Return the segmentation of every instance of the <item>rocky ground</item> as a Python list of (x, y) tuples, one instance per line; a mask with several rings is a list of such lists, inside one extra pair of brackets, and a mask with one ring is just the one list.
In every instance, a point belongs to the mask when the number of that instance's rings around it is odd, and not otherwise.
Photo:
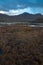
[(15, 25), (11, 26), (8, 26), (0, 27), (0, 65), (43, 65), (43, 28), (39, 27), (35, 27), (37, 28), (34, 27), (34, 28), (28, 26), (18, 25), (13, 26)]

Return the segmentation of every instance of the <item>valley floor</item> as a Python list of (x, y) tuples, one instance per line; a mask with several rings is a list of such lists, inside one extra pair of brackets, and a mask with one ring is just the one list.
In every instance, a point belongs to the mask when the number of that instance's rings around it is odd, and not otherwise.
[(43, 23), (35, 23), (23, 22), (0, 22), (0, 27), (5, 26), (18, 25), (16, 24), (20, 25), (21, 25), (21, 24), (25, 26), (36, 27), (43, 27)]
[(9, 26), (6, 26), (0, 27), (0, 65), (43, 65), (43, 27), (32, 27), (21, 25), (13, 25)]

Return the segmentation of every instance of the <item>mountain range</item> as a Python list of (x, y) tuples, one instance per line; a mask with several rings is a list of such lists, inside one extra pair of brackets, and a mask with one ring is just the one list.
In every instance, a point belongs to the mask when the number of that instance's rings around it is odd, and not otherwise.
[(43, 15), (39, 14), (41, 13), (37, 14), (30, 14), (26, 12), (23, 13), (19, 15), (11, 16), (9, 16), (4, 14), (0, 14), (0, 22), (23, 22), (36, 23), (43, 23)]

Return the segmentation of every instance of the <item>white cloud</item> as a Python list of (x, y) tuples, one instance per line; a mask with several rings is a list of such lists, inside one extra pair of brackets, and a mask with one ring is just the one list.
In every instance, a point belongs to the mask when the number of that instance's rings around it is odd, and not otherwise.
[(0, 11), (0, 13), (9, 15), (10, 16), (22, 14), (22, 13), (27, 12), (32, 14), (39, 13), (43, 14), (43, 8), (33, 8), (29, 7), (24, 9), (18, 9), (16, 10), (12, 9), (14, 10), (4, 11)]
[(5, 14), (9, 13), (6, 11), (0, 11), (0, 13)]
[(17, 7), (19, 8), (23, 6), (18, 4)]
[[(10, 15), (18, 15), (23, 13), (27, 11), (27, 8), (23, 9), (19, 9), (15, 10), (4, 11), (0, 11), (0, 13)], [(30, 8), (29, 9), (30, 11)]]

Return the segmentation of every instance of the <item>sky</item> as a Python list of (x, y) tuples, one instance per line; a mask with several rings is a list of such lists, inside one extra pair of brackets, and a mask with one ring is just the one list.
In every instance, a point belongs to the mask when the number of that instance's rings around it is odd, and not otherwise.
[(31, 14), (34, 14), (39, 13), (43, 14), (43, 0), (0, 0), (0, 13), (6, 14), (9, 15), (17, 15), (22, 13), (27, 12)]

